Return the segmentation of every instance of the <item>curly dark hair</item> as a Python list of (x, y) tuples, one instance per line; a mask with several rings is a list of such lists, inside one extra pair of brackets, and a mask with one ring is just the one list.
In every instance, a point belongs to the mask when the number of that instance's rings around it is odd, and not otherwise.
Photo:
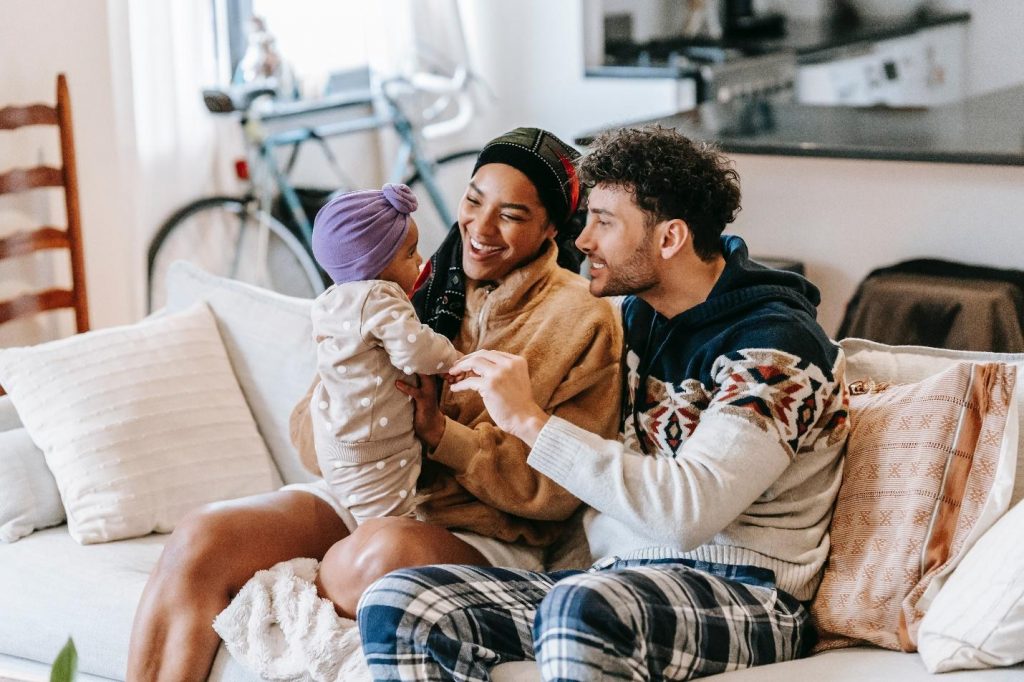
[(593, 141), (592, 150), (578, 161), (579, 174), (584, 185), (610, 184), (630, 191), (638, 205), (648, 216), (647, 226), (651, 227), (661, 221), (677, 218), (684, 220), (692, 231), (695, 253), (706, 261), (721, 253), (720, 236), (727, 224), (733, 221), (740, 208), (739, 177), (731, 162), (712, 145), (693, 141), (673, 129), (657, 126), (603, 132)]

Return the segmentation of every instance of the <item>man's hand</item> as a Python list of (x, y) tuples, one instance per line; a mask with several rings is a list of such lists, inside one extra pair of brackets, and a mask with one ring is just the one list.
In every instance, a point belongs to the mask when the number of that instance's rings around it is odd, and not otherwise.
[(455, 363), (449, 373), (457, 380), (449, 388), (455, 392), (473, 390), (479, 393), (491, 417), (498, 427), (532, 446), (549, 417), (534, 401), (527, 363), (522, 357), (499, 351), (481, 350), (465, 356)]
[(419, 379), (419, 386), (412, 386), (402, 381), (396, 381), (396, 386), (399, 391), (411, 397), (414, 402), (414, 429), (418, 437), (432, 450), (436, 448), (444, 434), (446, 421), (439, 408), (437, 397), (436, 379), (432, 376), (420, 374)]

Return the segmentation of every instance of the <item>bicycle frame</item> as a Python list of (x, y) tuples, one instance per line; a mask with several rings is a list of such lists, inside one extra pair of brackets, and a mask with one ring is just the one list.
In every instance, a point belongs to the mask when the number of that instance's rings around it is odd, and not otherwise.
[[(325, 141), (329, 138), (388, 127), (394, 129), (400, 141), (388, 182), (400, 183), (411, 168), (418, 172), (431, 201), (437, 209), (445, 225), (452, 225), (455, 219), (435, 179), (433, 163), (422, 151), (417, 130), (395, 101), (386, 94), (383, 98), (388, 110), (386, 114), (377, 113), (348, 120), (288, 130), (261, 137), (259, 123), (362, 105), (373, 105), (373, 99), (369, 91), (360, 91), (329, 98), (314, 104), (301, 106), (287, 105), (275, 107), (274, 111), (262, 116), (243, 114), (242, 124), (250, 143), (255, 147), (258, 165), (268, 170), (301, 234), (307, 248), (312, 248), (312, 223), (303, 208), (297, 193), (287, 177), (299, 145), (312, 140), (319, 142), (330, 161), (337, 162)], [(286, 171), (281, 169), (274, 156), (274, 150), (286, 146), (293, 146), (293, 155)], [(256, 186), (254, 190), (258, 199), (262, 188)]]

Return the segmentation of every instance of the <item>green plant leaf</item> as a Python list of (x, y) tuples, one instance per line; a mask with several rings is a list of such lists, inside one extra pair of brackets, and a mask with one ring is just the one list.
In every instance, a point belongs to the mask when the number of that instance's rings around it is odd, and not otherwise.
[(54, 662), (51, 669), (50, 682), (73, 682), (77, 671), (77, 652), (73, 640), (69, 637), (68, 641), (61, 650)]

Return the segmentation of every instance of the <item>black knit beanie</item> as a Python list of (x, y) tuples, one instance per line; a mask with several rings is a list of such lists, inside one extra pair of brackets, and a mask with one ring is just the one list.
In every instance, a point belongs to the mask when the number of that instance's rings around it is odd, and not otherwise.
[(526, 175), (536, 187), (540, 199), (556, 226), (561, 227), (578, 209), (580, 197), (580, 185), (573, 163), (580, 156), (579, 152), (549, 132), (536, 128), (520, 127), (488, 142), (479, 155), (473, 170), (474, 175), (481, 166), (491, 163), (500, 163), (514, 167)]
[[(547, 131), (535, 128), (518, 128), (488, 142), (479, 155), (473, 170), (473, 176), (482, 165), (500, 163), (514, 167), (526, 175), (537, 189), (539, 197), (556, 228), (555, 240), (558, 250), (558, 264), (577, 273), (584, 257), (573, 243), (582, 227), (580, 204), (581, 187), (573, 163), (579, 156), (578, 152)], [(426, 279), (411, 297), (420, 318), (435, 331), (453, 339), (458, 334), (465, 308), (465, 274), (462, 268), (462, 239), (457, 225), (453, 225), (447, 237), (431, 258), (424, 272)]]

